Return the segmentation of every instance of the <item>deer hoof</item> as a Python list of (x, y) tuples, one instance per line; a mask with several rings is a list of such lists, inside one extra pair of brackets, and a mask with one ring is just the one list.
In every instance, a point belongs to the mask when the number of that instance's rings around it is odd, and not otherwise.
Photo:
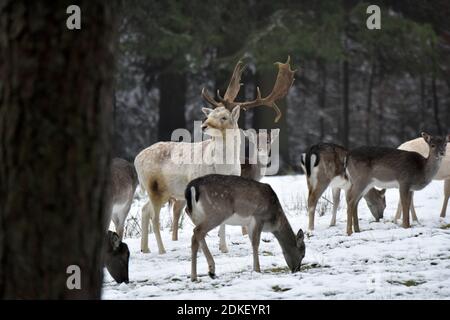
[(208, 273), (209, 277), (212, 279), (216, 279), (217, 277), (215, 273), (209, 272)]
[(227, 247), (223, 247), (219, 248), (222, 253), (228, 253), (229, 251)]
[(144, 248), (140, 250), (142, 251), (140, 252), (145, 253), (150, 253), (150, 252), (149, 248)]
[(159, 250), (159, 254), (164, 254), (167, 252), (163, 249), (161, 250)]

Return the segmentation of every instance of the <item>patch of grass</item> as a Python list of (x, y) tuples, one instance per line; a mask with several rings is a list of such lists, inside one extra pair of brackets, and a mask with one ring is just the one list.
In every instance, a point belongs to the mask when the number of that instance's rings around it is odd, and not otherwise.
[(267, 251), (262, 251), (262, 255), (265, 256), (273, 256), (275, 255), (271, 252)]
[(174, 277), (174, 278), (171, 279), (172, 282), (177, 282), (182, 281), (182, 279)]
[(444, 225), (443, 225), (439, 228), (444, 229), (450, 229), (450, 224), (446, 224)]
[(283, 292), (291, 290), (291, 288), (287, 288), (285, 287), (283, 288), (277, 285), (273, 286), (272, 285), (272, 290), (275, 292)]
[(306, 271), (311, 269), (324, 268), (329, 268), (329, 266), (323, 265), (323, 266), (317, 263), (314, 263), (310, 264), (303, 264), (300, 269), (300, 271)]
[(426, 282), (427, 281), (420, 280), (416, 280), (410, 279), (412, 280), (400, 281), (386, 281), (391, 284), (402, 285), (409, 287), (418, 286)]
[(322, 294), (326, 297), (333, 296), (337, 295), (337, 292), (329, 291), (330, 292), (325, 292)]
[(269, 269), (266, 271), (273, 273), (289, 273), (290, 271), (291, 270), (287, 267), (274, 267)]

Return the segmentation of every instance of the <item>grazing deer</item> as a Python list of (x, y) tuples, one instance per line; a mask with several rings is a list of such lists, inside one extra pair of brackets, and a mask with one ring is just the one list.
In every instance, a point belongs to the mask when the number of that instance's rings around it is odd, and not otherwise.
[[(207, 118), (201, 126), (204, 131), (211, 139), (196, 143), (176, 142), (159, 142), (141, 151), (135, 158), (135, 165), (140, 183), (146, 191), (149, 197), (149, 202), (142, 208), (142, 229), (141, 248), (142, 252), (149, 252), (148, 243), (148, 231), (149, 219), (151, 219), (160, 254), (165, 253), (160, 233), (159, 216), (161, 207), (171, 199), (184, 200), (184, 190), (189, 181), (203, 175), (214, 173), (237, 175), (241, 174), (240, 159), (240, 131), (238, 124), (240, 109), (246, 110), (259, 106), (267, 106), (273, 108), (277, 113), (276, 122), (282, 115), (275, 102), (286, 95), (293, 82), (294, 72), (290, 69), (289, 60), (285, 64), (277, 63), (279, 70), (272, 92), (263, 99), (257, 87), (257, 97), (254, 101), (240, 102), (234, 102), (240, 88), (240, 80), (243, 69), (243, 63), (239, 61), (235, 68), (228, 87), (223, 98), (217, 91), (219, 102), (213, 99), (204, 88), (201, 95), (214, 109), (206, 108), (202, 109)], [(173, 160), (173, 156), (178, 157), (177, 161)]]
[(121, 241), (123, 238), (125, 221), (130, 209), (138, 182), (137, 174), (133, 165), (124, 159), (118, 158), (114, 158), (111, 163), (110, 170), (110, 177), (107, 201), (110, 215), (110, 221), (112, 220), (115, 226), (115, 229)]
[[(258, 132), (257, 134), (250, 130), (244, 131), (244, 134), (250, 145), (249, 146), (252, 150), (256, 150), (256, 163), (246, 155), (244, 163), (241, 163), (241, 176), (247, 178), (260, 181), (265, 174), (269, 160), (269, 156), (273, 142), (275, 141), (279, 134), (280, 129), (272, 129), (269, 134), (265, 131)], [(172, 239), (174, 241), (178, 240), (178, 234), (179, 220), (186, 203), (182, 200), (171, 199), (169, 203), (173, 210)], [(224, 224), (221, 224), (219, 231), (220, 242), (219, 247), (222, 253), (228, 252), (225, 235), (226, 233)], [(242, 234), (248, 234), (244, 226), (242, 230)]]
[(347, 192), (347, 234), (352, 235), (352, 220), (355, 233), (359, 231), (359, 227), (357, 211), (357, 206), (360, 199), (371, 187), (388, 188), (399, 188), (401, 205), (403, 210), (403, 222), (402, 226), (405, 228), (410, 228), (409, 213), (412, 192), (420, 190), (427, 186), (437, 173), (443, 158), (445, 155), (447, 142), (450, 140), (450, 136), (445, 137), (433, 136), (423, 132), (422, 137), (428, 145), (430, 151), (427, 159), (418, 153), (391, 148), (379, 147), (362, 147), (352, 150), (347, 157), (346, 172), (351, 184)]
[(129, 276), (128, 272), (129, 262), (130, 253), (127, 245), (122, 242), (118, 234), (109, 230), (106, 235), (106, 238), (103, 250), (103, 254), (104, 264), (110, 274), (114, 279), (119, 284), (123, 282), (128, 283), (129, 281)]
[[(277, 139), (280, 129), (272, 129), (268, 135), (266, 131), (259, 132), (256, 136), (252, 131), (248, 130), (244, 132), (249, 142), (249, 148), (255, 148), (257, 151), (256, 156), (256, 163), (251, 163), (253, 159), (251, 159), (246, 155), (245, 160), (241, 165), (241, 177), (252, 179), (259, 182), (265, 175), (266, 170), (269, 163), (269, 156), (273, 142)], [(220, 237), (219, 248), (222, 253), (228, 253), (228, 248), (226, 242), (226, 235), (225, 224), (221, 224), (219, 230), (219, 239)], [(244, 235), (248, 233), (246, 227), (242, 227), (242, 234)]]
[[(442, 161), (438, 171), (432, 180), (444, 180), (444, 200), (441, 212), (439, 216), (443, 218), (446, 216), (446, 212), (448, 201), (450, 197), (450, 145), (447, 144), (446, 153)], [(398, 149), (412, 152), (416, 152), (420, 154), (424, 157), (429, 157), (429, 149), (428, 145), (423, 138), (417, 138), (406, 142), (399, 146)], [(411, 196), (411, 203), (410, 208), (412, 217), (414, 221), (418, 221), (413, 201), (414, 193)], [(399, 200), (395, 220), (396, 222), (401, 216), (401, 204)]]
[[(309, 221), (308, 232), (311, 233), (314, 228), (314, 219), (317, 203), (321, 196), (329, 185), (332, 189), (333, 202), (332, 217), (330, 226), (335, 226), (336, 222), (336, 215), (340, 200), (340, 189), (346, 190), (350, 185), (345, 175), (344, 163), (349, 151), (346, 148), (332, 143), (320, 143), (310, 147), (306, 153), (302, 154), (301, 161), (301, 166), (306, 175), (307, 183), (309, 192), (308, 195), (308, 205)], [(372, 187), (364, 197), (372, 214), (377, 222), (383, 217), (383, 213), (386, 206), (385, 195), (385, 190), (378, 190)]]
[(281, 247), (286, 261), (291, 271), (296, 272), (300, 270), (301, 263), (305, 253), (304, 235), (300, 228), (296, 236), (286, 217), (276, 194), (270, 186), (253, 180), (235, 176), (211, 174), (193, 180), (186, 186), (185, 197), (187, 204), (186, 212), (196, 226), (193, 233), (191, 251), (192, 249), (191, 281), (197, 281), (197, 253), (200, 244), (207, 259), (210, 277), (215, 278), (215, 263), (206, 243), (205, 236), (209, 231), (223, 223), (231, 225), (247, 226), (253, 250), (253, 270), (260, 273), (258, 250), (262, 231), (273, 233)]

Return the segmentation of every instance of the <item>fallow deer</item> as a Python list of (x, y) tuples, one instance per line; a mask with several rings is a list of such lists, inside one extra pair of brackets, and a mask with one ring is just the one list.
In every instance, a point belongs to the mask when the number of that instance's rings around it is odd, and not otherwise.
[(192, 250), (191, 281), (197, 281), (197, 253), (200, 244), (207, 259), (210, 277), (215, 278), (215, 263), (206, 243), (205, 236), (209, 231), (223, 223), (231, 225), (247, 226), (253, 250), (253, 271), (260, 272), (260, 267), (258, 251), (262, 231), (273, 233), (280, 245), (287, 264), (292, 272), (299, 271), (305, 252), (304, 236), (301, 228), (296, 236), (286, 217), (276, 194), (268, 184), (261, 183), (254, 180), (235, 176), (211, 174), (193, 180), (186, 186), (185, 197), (187, 203), (186, 212), (196, 226), (193, 233), (191, 249)]
[(114, 223), (116, 231), (121, 241), (123, 237), (125, 221), (130, 209), (138, 182), (137, 174), (133, 165), (124, 159), (118, 158), (114, 158), (111, 163), (110, 168), (110, 176), (107, 201), (108, 208), (108, 212), (110, 219)]
[[(165, 253), (160, 233), (159, 216), (161, 207), (171, 199), (183, 200), (185, 188), (189, 181), (203, 175), (214, 173), (237, 175), (241, 174), (240, 159), (240, 130), (238, 126), (238, 117), (241, 109), (247, 110), (259, 106), (267, 106), (273, 108), (277, 113), (276, 122), (282, 115), (275, 102), (286, 95), (294, 79), (294, 71), (290, 70), (289, 60), (285, 63), (277, 63), (279, 70), (272, 92), (266, 97), (262, 98), (258, 87), (256, 100), (245, 102), (236, 102), (235, 100), (240, 88), (240, 80), (243, 69), (243, 64), (240, 60), (235, 68), (228, 87), (223, 98), (217, 91), (218, 101), (214, 100), (204, 88), (201, 95), (214, 109), (204, 108), (202, 109), (207, 118), (201, 126), (204, 131), (211, 139), (196, 143), (176, 142), (159, 142), (141, 151), (135, 158), (135, 164), (140, 184), (146, 191), (149, 197), (149, 202), (142, 208), (142, 229), (141, 252), (149, 252), (148, 243), (148, 231), (149, 219), (151, 219), (160, 254)], [(179, 162), (174, 162), (173, 156), (181, 155)]]
[[(251, 130), (246, 130), (244, 133), (249, 143), (249, 150), (257, 149), (256, 155), (256, 159), (251, 159), (250, 155), (245, 157), (244, 163), (241, 164), (241, 177), (252, 179), (259, 182), (265, 175), (269, 161), (269, 156), (272, 145), (279, 135), (279, 129), (272, 129), (269, 134), (265, 131), (261, 131), (256, 134)], [(221, 224), (219, 230), (219, 235), (220, 239), (219, 246), (220, 251), (224, 253), (228, 253), (228, 248), (226, 242), (226, 230), (225, 224)], [(242, 227), (242, 234), (244, 235), (248, 233), (246, 227)]]
[[(255, 159), (251, 159), (250, 155), (245, 157), (244, 163), (241, 163), (241, 176), (247, 178), (252, 179), (259, 182), (265, 174), (269, 160), (269, 156), (272, 145), (279, 135), (279, 129), (272, 129), (268, 134), (265, 130), (257, 133), (252, 130), (248, 130), (244, 131), (244, 135), (248, 141), (248, 147), (247, 154), (249, 154), (250, 150), (256, 150)], [(179, 221), (182, 211), (186, 204), (184, 200), (179, 200), (171, 199), (168, 206), (172, 207), (173, 212), (172, 235), (172, 240), (178, 240), (178, 235)], [(224, 224), (221, 224), (219, 231), (220, 243), (219, 245), (220, 251), (225, 253), (229, 251), (226, 244), (226, 233)], [(247, 234), (245, 227), (242, 227), (242, 234)]]
[(445, 137), (433, 136), (423, 132), (422, 137), (428, 145), (430, 151), (427, 159), (418, 153), (401, 150), (393, 148), (379, 147), (362, 147), (352, 150), (347, 157), (346, 168), (346, 172), (351, 184), (346, 194), (347, 206), (347, 234), (352, 235), (352, 224), (355, 232), (360, 232), (357, 211), (358, 202), (363, 195), (372, 187), (386, 188), (399, 188), (401, 202), (403, 213), (403, 222), (402, 226), (405, 228), (410, 228), (409, 213), (412, 192), (420, 190), (426, 187), (435, 176), (445, 155), (447, 142), (450, 140), (450, 136)]
[[(332, 189), (333, 202), (332, 215), (330, 226), (335, 226), (337, 210), (340, 203), (340, 193), (341, 189), (347, 190), (350, 184), (345, 176), (344, 162), (348, 154), (348, 150), (342, 146), (330, 143), (320, 143), (310, 147), (306, 153), (302, 154), (301, 161), (301, 166), (306, 175), (308, 190), (308, 208), (309, 218), (308, 233), (312, 233), (314, 229), (314, 220), (317, 203), (326, 188), (330, 186)], [(385, 190), (378, 190), (372, 187), (364, 197), (371, 212), (376, 221), (383, 217), (383, 213), (386, 206), (385, 197)]]
[[(432, 180), (444, 180), (444, 200), (441, 212), (439, 216), (443, 218), (446, 216), (446, 212), (448, 201), (450, 197), (450, 145), (447, 145), (446, 153), (442, 161), (438, 171)], [(429, 157), (429, 149), (428, 145), (423, 138), (417, 138), (406, 142), (399, 146), (398, 149), (412, 152), (416, 152), (420, 154), (424, 157)], [(412, 194), (411, 199), (411, 204), (410, 208), (412, 217), (414, 221), (418, 221), (413, 201), (414, 194)], [(396, 222), (401, 216), (401, 204), (399, 200), (395, 220)]]
[(106, 240), (104, 244), (103, 251), (104, 266), (105, 266), (110, 274), (118, 284), (123, 282), (128, 283), (129, 281), (129, 275), (128, 271), (129, 267), (129, 260), (130, 254), (128, 246), (122, 242), (118, 234), (109, 230), (106, 235)]

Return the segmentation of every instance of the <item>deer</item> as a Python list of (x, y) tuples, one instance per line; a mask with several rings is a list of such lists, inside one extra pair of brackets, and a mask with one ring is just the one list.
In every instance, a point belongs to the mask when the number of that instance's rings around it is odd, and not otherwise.
[(403, 214), (402, 228), (410, 228), (409, 211), (412, 196), (412, 192), (421, 190), (427, 186), (435, 176), (438, 171), (446, 151), (447, 142), (450, 141), (450, 135), (445, 137), (439, 136), (432, 136), (427, 133), (422, 132), (421, 136), (427, 144), (429, 148), (429, 154), (427, 158), (415, 152), (411, 152), (387, 147), (360, 147), (350, 151), (345, 164), (346, 174), (350, 182), (350, 187), (346, 193), (347, 209), (347, 234), (350, 235), (354, 232), (360, 232), (359, 226), (357, 209), (358, 203), (362, 196), (372, 187), (385, 188), (398, 188)]
[[(265, 175), (268, 163), (269, 163), (269, 156), (272, 145), (277, 138), (279, 134), (280, 129), (272, 129), (269, 134), (265, 131), (259, 132), (256, 134), (250, 130), (244, 131), (244, 134), (249, 142), (249, 148), (254, 148), (257, 150), (256, 155), (256, 162), (252, 161), (249, 156), (245, 157), (244, 163), (241, 163), (241, 177), (252, 179), (259, 182)], [(221, 224), (219, 230), (219, 250), (223, 253), (228, 253), (228, 248), (226, 242), (226, 229), (225, 224)], [(242, 234), (245, 235), (248, 233), (246, 227), (242, 226)]]
[[(443, 159), (438, 171), (432, 180), (444, 180), (444, 199), (443, 204), (440, 215), (441, 218), (445, 218), (448, 201), (450, 197), (450, 145), (447, 145), (446, 153)], [(429, 149), (428, 145), (423, 138), (417, 138), (412, 140), (405, 142), (398, 147), (398, 149), (412, 152), (416, 152), (420, 154), (424, 157), (429, 157)], [(410, 208), (413, 221), (418, 222), (418, 220), (413, 200), (414, 194), (411, 194), (411, 203)], [(401, 216), (401, 205), (400, 201), (399, 201), (395, 218), (396, 222)]]
[[(331, 143), (320, 143), (312, 146), (301, 157), (300, 164), (306, 176), (308, 191), (308, 211), (309, 217), (308, 230), (308, 234), (312, 234), (314, 229), (314, 220), (317, 203), (325, 190), (330, 186), (332, 189), (333, 205), (330, 226), (331, 227), (336, 225), (336, 216), (338, 207), (340, 203), (340, 195), (341, 189), (347, 190), (349, 186), (349, 182), (345, 175), (344, 163), (349, 151), (342, 146)], [(377, 222), (383, 217), (384, 210), (386, 206), (385, 193), (386, 189), (378, 190), (372, 187), (364, 196), (370, 211)]]
[(191, 263), (191, 281), (197, 281), (197, 254), (200, 245), (207, 260), (210, 278), (215, 278), (215, 263), (206, 242), (205, 237), (209, 231), (222, 224), (246, 226), (248, 230), (253, 252), (253, 271), (261, 272), (258, 254), (261, 232), (271, 232), (279, 242), (286, 262), (292, 272), (299, 272), (305, 253), (304, 235), (301, 228), (296, 235), (293, 231), (276, 194), (269, 184), (262, 183), (254, 180), (238, 176), (211, 174), (192, 180), (187, 186), (185, 191), (186, 209), (187, 214), (195, 225), (192, 238), (191, 247), (192, 258)]
[(110, 167), (110, 176), (107, 197), (107, 209), (110, 219), (114, 223), (116, 231), (121, 241), (123, 239), (125, 222), (133, 201), (134, 194), (138, 184), (137, 174), (132, 163), (120, 158), (113, 158)]
[[(279, 135), (280, 129), (275, 128), (268, 133), (265, 130), (257, 133), (252, 130), (247, 130), (243, 131), (245, 138), (249, 143), (249, 148), (256, 151), (256, 159), (252, 159), (248, 156), (246, 156), (243, 163), (241, 163), (241, 174), (240, 176), (259, 181), (265, 176), (265, 174), (269, 160), (269, 156), (272, 145)], [(171, 199), (168, 206), (172, 207), (173, 212), (172, 235), (172, 240), (178, 240), (178, 235), (179, 221), (182, 211), (186, 204), (184, 200), (179, 200)], [(225, 235), (226, 235), (225, 225), (223, 223), (220, 227), (219, 232), (220, 241), (219, 246), (221, 252), (226, 253), (228, 252)], [(242, 233), (243, 235), (247, 234), (245, 227), (242, 227)]]
[(108, 231), (105, 237), (105, 241), (103, 249), (103, 253), (104, 265), (107, 269), (110, 274), (113, 278), (119, 284), (123, 282), (128, 283), (129, 281), (129, 276), (128, 272), (130, 252), (128, 246), (122, 241), (117, 233), (112, 231)]
[[(239, 176), (241, 172), (240, 159), (240, 149), (241, 139), (238, 121), (241, 109), (246, 110), (260, 106), (265, 106), (274, 109), (277, 114), (275, 119), (276, 123), (281, 116), (281, 112), (277, 106), (275, 101), (285, 97), (294, 80), (294, 72), (290, 67), (290, 57), (286, 63), (277, 62), (278, 74), (271, 93), (263, 98), (257, 86), (257, 98), (251, 101), (239, 102), (235, 101), (240, 89), (240, 80), (244, 67), (243, 62), (239, 61), (235, 67), (227, 89), (223, 98), (217, 90), (218, 101), (211, 97), (206, 89), (202, 89), (202, 98), (213, 108), (201, 108), (207, 119), (202, 124), (202, 131), (211, 138), (200, 142), (159, 142), (141, 151), (136, 157), (134, 162), (138, 175), (139, 182), (149, 196), (149, 202), (143, 206), (141, 215), (142, 223), (141, 252), (150, 252), (148, 245), (148, 234), (149, 220), (151, 220), (160, 255), (166, 252), (161, 238), (159, 218), (161, 207), (171, 199), (184, 200), (184, 190), (189, 181), (201, 176), (212, 173), (226, 174)], [(201, 160), (192, 162), (192, 158)], [(178, 160), (174, 162), (174, 156)]]

